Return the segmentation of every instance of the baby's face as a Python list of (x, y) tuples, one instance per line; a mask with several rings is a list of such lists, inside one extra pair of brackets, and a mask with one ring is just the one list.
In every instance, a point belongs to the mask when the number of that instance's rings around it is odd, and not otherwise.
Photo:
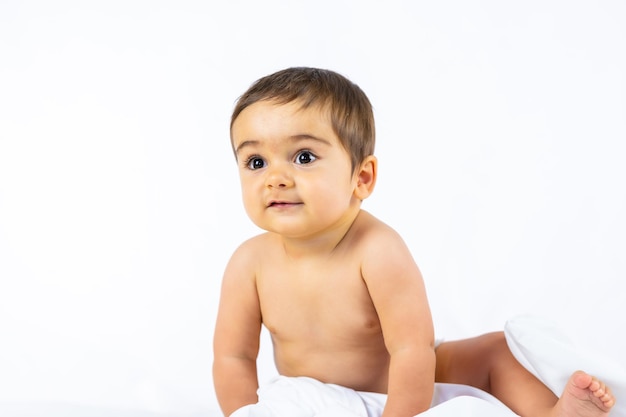
[(293, 238), (313, 237), (345, 222), (354, 212), (354, 208), (359, 206), (359, 199), (353, 196), (357, 181), (353, 174), (349, 155), (332, 129), (328, 112), (315, 106), (302, 109), (299, 103), (276, 104), (270, 101), (262, 101), (251, 105), (242, 111), (233, 124), (231, 134), (239, 169), (244, 205), (249, 216), (258, 227)]

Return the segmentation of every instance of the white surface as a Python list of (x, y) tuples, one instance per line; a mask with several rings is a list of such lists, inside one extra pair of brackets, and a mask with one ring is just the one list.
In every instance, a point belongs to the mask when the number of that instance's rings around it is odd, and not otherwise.
[(30, 402), (0, 402), (0, 414), (4, 417), (222, 417), (223, 415), (217, 410), (213, 410), (196, 413), (157, 413), (134, 409), (120, 409), (98, 406), (82, 406), (70, 403), (62, 403), (29, 401)]
[[(256, 78), (287, 66), (308, 65), (336, 69), (360, 85), (373, 101), (377, 121), (380, 176), (375, 193), (363, 206), (397, 229), (406, 239), (425, 275), (438, 335), (450, 339), (501, 329), (507, 318), (529, 311), (552, 319), (576, 342), (624, 365), (625, 344), (618, 330), (625, 328), (624, 279), (626, 272), (626, 90), (626, 4), (620, 1), (440, 2), (319, 1), (314, 4), (283, 1), (184, 2), (120, 1), (99, 2), (7, 0), (0, 5), (0, 401), (40, 401), (178, 414), (217, 409), (211, 381), (211, 341), (221, 273), (235, 245), (256, 232), (242, 209), (235, 166), (228, 140), (229, 115), (235, 100)], [(274, 375), (267, 343), (261, 356), (261, 380)]]

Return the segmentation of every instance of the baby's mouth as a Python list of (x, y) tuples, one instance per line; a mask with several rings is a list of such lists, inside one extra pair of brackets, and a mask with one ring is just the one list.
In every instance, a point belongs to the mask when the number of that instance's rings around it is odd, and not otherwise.
[(293, 206), (301, 204), (301, 203), (285, 201), (273, 201), (267, 206), (270, 207), (286, 207)]

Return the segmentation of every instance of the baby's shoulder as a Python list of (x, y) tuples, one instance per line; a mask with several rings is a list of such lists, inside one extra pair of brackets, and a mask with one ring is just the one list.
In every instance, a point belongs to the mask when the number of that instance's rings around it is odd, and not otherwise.
[(252, 251), (256, 250), (265, 246), (272, 245), (273, 238), (272, 234), (266, 232), (254, 236), (247, 239), (240, 244), (237, 250), (248, 251)]
[(236, 275), (247, 276), (254, 273), (262, 263), (273, 244), (269, 241), (267, 236), (262, 234), (246, 240), (235, 249), (230, 258), (227, 265), (227, 274), (232, 273)]
[(254, 259), (263, 255), (276, 246), (275, 240), (271, 234), (267, 233), (262, 233), (246, 240), (237, 247), (232, 257), (237, 257), (245, 259)]
[(362, 241), (366, 243), (371, 241), (379, 243), (381, 239), (384, 240), (402, 240), (400, 234), (393, 228), (384, 222), (368, 212), (362, 210), (355, 224), (357, 233)]
[(404, 245), (404, 241), (400, 234), (393, 228), (381, 220), (367, 212), (362, 211), (354, 224), (351, 232), (352, 236), (349, 243), (353, 249), (358, 248), (358, 252), (365, 256), (369, 256), (373, 253), (380, 253), (381, 248), (392, 248), (398, 245)]

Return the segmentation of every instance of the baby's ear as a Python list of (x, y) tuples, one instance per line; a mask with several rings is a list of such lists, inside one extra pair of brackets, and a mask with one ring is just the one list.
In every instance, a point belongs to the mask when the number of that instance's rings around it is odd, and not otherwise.
[(376, 182), (377, 174), (377, 161), (376, 156), (370, 155), (362, 162), (355, 175), (357, 180), (356, 187), (354, 192), (356, 197), (362, 200), (368, 197), (373, 191)]

